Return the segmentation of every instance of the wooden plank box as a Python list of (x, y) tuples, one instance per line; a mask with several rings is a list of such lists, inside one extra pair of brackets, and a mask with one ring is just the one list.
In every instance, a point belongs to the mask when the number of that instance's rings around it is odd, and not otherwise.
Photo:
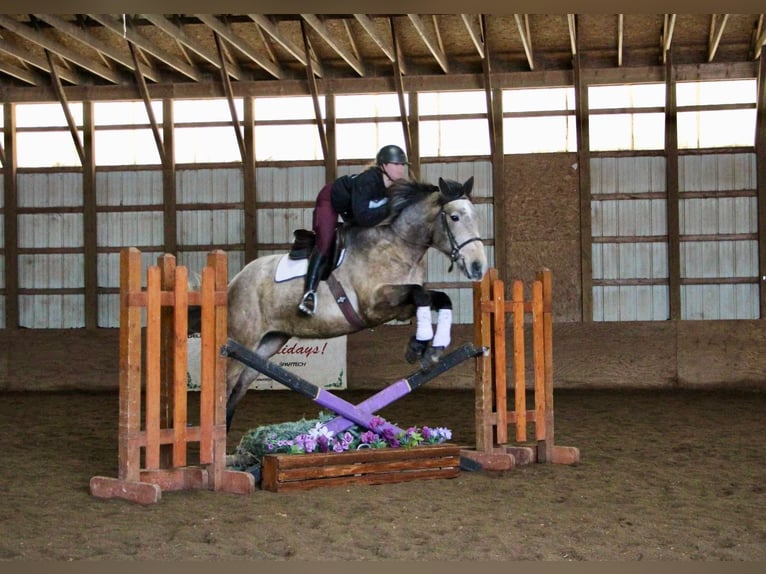
[(270, 454), (263, 457), (261, 489), (278, 492), (355, 484), (385, 484), (427, 479), (456, 478), (460, 472), (460, 447), (447, 443), (409, 448), (362, 449), (337, 453), (288, 454)]

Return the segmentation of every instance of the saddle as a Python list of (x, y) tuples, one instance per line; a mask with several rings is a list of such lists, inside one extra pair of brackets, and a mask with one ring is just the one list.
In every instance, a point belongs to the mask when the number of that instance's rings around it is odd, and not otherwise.
[[(308, 259), (312, 252), (316, 243), (316, 235), (314, 231), (305, 229), (298, 229), (294, 231), (294, 240), (288, 255), (289, 259), (294, 260)], [(331, 265), (329, 266), (324, 278), (334, 269), (338, 267), (342, 262), (345, 251), (347, 235), (349, 225), (342, 222), (336, 226), (335, 240), (330, 257)]]

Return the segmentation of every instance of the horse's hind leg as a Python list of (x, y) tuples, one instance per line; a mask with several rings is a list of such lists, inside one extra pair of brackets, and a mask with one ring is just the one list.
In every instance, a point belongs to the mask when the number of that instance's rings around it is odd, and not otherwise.
[[(226, 419), (227, 431), (229, 430), (237, 404), (246, 394), (252, 382), (256, 379), (258, 372), (248, 367), (244, 367), (240, 372), (235, 383), (231, 389), (228, 396), (226, 408)], [(268, 333), (261, 339), (254, 352), (262, 358), (267, 359), (272, 356), (289, 340), (290, 336), (283, 333)]]

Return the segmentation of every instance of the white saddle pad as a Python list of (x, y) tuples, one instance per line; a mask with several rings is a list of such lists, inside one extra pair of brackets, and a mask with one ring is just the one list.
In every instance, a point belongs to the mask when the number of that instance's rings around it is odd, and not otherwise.
[(290, 259), (286, 253), (278, 263), (276, 267), (274, 280), (277, 282), (282, 282), (304, 276), (307, 272), (308, 264), (308, 259), (302, 259), (296, 260)]

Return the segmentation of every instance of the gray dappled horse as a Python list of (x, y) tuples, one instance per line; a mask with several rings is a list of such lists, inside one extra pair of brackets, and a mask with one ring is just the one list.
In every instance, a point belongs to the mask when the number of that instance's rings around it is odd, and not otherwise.
[[(327, 281), (321, 281), (318, 290), (318, 309), (314, 316), (304, 316), (297, 309), (303, 290), (303, 275), (282, 281), (275, 279), (279, 266), (288, 259), (287, 255), (278, 254), (257, 258), (245, 266), (230, 282), (228, 288), (228, 336), (267, 359), (273, 355), (293, 336), (301, 338), (332, 338), (379, 325), (392, 320), (407, 320), (415, 316), (417, 309), (427, 309), (427, 316), (419, 312), (418, 321), (427, 320), (427, 326), (419, 325), (418, 333), (426, 332), (429, 338), (434, 336), (431, 329), (430, 309), (451, 309), (450, 299), (444, 292), (428, 291), (423, 287), (426, 251), (432, 246), (447, 255), (470, 280), (479, 281), (487, 271), (487, 260), (480, 236), (476, 210), (470, 199), (473, 182), (473, 176), (464, 183), (439, 178), (439, 186), (418, 182), (398, 182), (389, 188), (390, 214), (384, 222), (372, 228), (352, 227), (347, 229), (343, 259), (327, 278), (337, 282), (345, 293), (339, 298), (331, 292)], [(229, 426), (237, 405), (258, 373), (235, 359), (229, 359), (227, 369), (227, 426)], [(408, 362), (420, 361), (423, 366), (436, 363), (445, 347), (417, 341), (413, 335), (407, 353)], [(342, 309), (337, 300), (347, 299), (353, 309)], [(440, 322), (436, 330), (450, 327)]]

